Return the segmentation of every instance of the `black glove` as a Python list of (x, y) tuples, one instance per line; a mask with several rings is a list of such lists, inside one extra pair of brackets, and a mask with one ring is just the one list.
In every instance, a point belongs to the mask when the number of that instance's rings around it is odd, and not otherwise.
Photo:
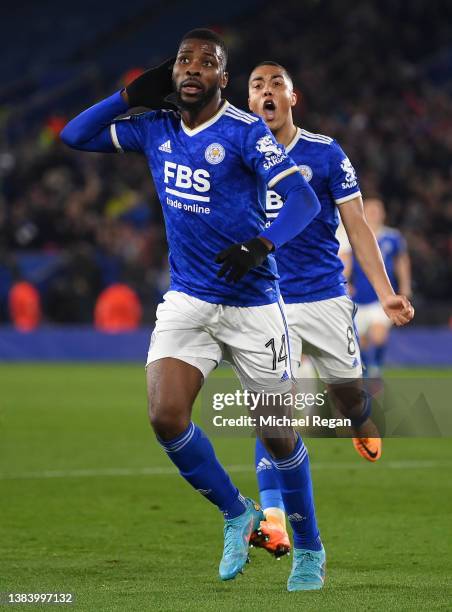
[(177, 108), (175, 104), (165, 99), (168, 96), (173, 93), (172, 72), (176, 57), (171, 57), (157, 67), (149, 69), (128, 85), (126, 89), (130, 107), (136, 107), (140, 106), (152, 109), (173, 109)]
[(214, 262), (223, 264), (217, 275), (219, 278), (224, 277), (229, 282), (234, 283), (242, 279), (245, 274), (251, 269), (261, 265), (270, 252), (268, 248), (260, 238), (255, 238), (243, 243), (234, 244), (217, 254)]

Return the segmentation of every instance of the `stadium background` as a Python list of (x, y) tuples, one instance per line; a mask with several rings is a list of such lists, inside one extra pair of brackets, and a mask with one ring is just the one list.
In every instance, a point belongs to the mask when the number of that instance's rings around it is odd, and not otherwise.
[[(153, 65), (174, 53), (181, 34), (194, 26), (211, 26), (223, 35), (230, 50), (228, 99), (246, 109), (247, 74), (257, 61), (271, 58), (288, 66), (303, 97), (294, 114), (307, 129), (337, 137), (357, 168), (364, 196), (381, 194), (388, 209), (388, 223), (404, 231), (412, 261), (416, 320), (409, 328), (392, 331), (388, 360), (395, 376), (449, 376), (452, 363), (452, 5), (447, 0), (313, 1), (282, 0), (276, 3), (248, 0), (226, 3), (81, 0), (69, 6), (55, 1), (10, 3), (0, 22), (2, 40), (0, 104), (0, 482), (2, 493), (2, 544), (0, 589), (76, 590), (81, 610), (187, 609), (254, 609), (256, 590), (275, 609), (291, 609), (281, 594), (288, 566), (257, 555), (244, 581), (229, 590), (214, 582), (222, 535), (217, 515), (175, 478), (146, 427), (141, 366), (121, 363), (143, 361), (156, 307), (167, 285), (166, 246), (160, 208), (145, 162), (138, 156), (80, 154), (65, 147), (57, 137), (66, 120), (91, 103), (121, 87), (135, 69)], [(444, 440), (387, 441), (385, 459), (371, 471), (356, 460), (345, 440), (314, 440), (310, 447), (321, 523), (331, 548), (331, 588), (312, 604), (317, 610), (357, 606), (363, 593), (370, 608), (438, 609), (447, 606), (444, 572), (448, 551), (444, 532), (449, 521), (443, 502), (449, 485), (450, 455)], [(114, 283), (124, 283), (138, 294), (142, 310), (142, 327), (128, 333), (108, 334), (93, 330), (95, 304), (101, 292)], [(11, 289), (19, 280), (31, 283), (37, 289), (42, 313), (37, 331), (25, 332), (12, 326)], [(217, 441), (218, 451), (241, 487), (254, 487), (250, 441)], [(372, 556), (358, 554), (363, 541), (371, 542)], [(95, 365), (92, 361), (120, 361), (114, 365)], [(193, 525), (203, 531), (193, 542)], [(423, 546), (435, 551), (435, 557), (421, 550)], [(91, 361), (86, 366), (64, 361)]]

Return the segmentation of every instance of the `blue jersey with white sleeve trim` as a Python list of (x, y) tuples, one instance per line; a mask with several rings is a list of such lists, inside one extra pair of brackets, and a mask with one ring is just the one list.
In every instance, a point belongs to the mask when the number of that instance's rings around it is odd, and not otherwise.
[[(324, 135), (316, 134), (297, 128), (296, 135), (290, 144), (286, 147), (286, 151), (297, 165), (305, 178), (313, 189), (321, 204), (321, 210), (311, 223), (295, 238), (276, 251), (276, 259), (280, 276), (280, 287), (283, 298), (288, 303), (311, 302), (340, 296), (346, 293), (343, 272), (343, 265), (338, 255), (339, 244), (335, 236), (339, 221), (337, 206), (360, 195), (360, 190), (356, 173), (349, 159), (336, 141)], [(277, 216), (283, 204), (278, 194), (270, 190), (267, 193), (266, 208), (268, 226)]]
[(233, 285), (216, 277), (219, 267), (214, 260), (217, 253), (234, 243), (242, 242), (255, 237), (265, 228), (265, 207), (267, 186), (272, 187), (285, 177), (297, 171), (297, 167), (277, 142), (261, 118), (241, 110), (225, 101), (215, 116), (193, 130), (186, 126), (178, 113), (171, 111), (153, 111), (116, 120), (110, 125), (111, 140), (119, 151), (137, 151), (146, 156), (163, 210), (168, 241), (171, 278), (171, 289), (183, 292), (208, 302), (234, 306), (256, 306), (275, 302), (279, 295), (277, 270), (273, 254), (269, 255), (262, 265), (249, 271), (242, 280)]
[[(376, 236), (389, 279), (393, 287), (397, 290), (397, 281), (395, 273), (395, 263), (398, 255), (406, 251), (406, 245), (405, 240), (399, 231), (395, 229), (383, 226)], [(369, 304), (378, 301), (378, 297), (356, 258), (353, 258), (351, 277), (354, 289), (353, 300), (358, 304)]]

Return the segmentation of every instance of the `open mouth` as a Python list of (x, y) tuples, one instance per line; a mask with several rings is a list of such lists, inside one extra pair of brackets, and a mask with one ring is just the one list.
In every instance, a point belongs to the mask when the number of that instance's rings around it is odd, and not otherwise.
[(273, 100), (272, 99), (268, 99), (264, 101), (263, 106), (263, 114), (266, 121), (270, 121), (274, 119), (275, 117), (276, 106)]
[(203, 86), (200, 82), (195, 79), (187, 79), (181, 83), (181, 91), (189, 95), (195, 95), (203, 91)]

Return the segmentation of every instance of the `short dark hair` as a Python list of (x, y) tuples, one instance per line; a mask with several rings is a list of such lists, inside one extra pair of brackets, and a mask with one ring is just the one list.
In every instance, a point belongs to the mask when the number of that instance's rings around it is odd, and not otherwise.
[(282, 70), (291, 82), (293, 87), (293, 78), (290, 72), (282, 65), (277, 62), (268, 60), (267, 60), (259, 62), (256, 66), (255, 66), (251, 72), (252, 72), (261, 66), (273, 66), (278, 68)]
[(214, 43), (220, 47), (224, 59), (223, 66), (225, 69), (227, 64), (228, 54), (227, 49), (224, 41), (217, 33), (212, 30), (205, 28), (196, 28), (185, 33), (181, 39), (180, 44), (187, 39), (197, 39), (209, 41)]

